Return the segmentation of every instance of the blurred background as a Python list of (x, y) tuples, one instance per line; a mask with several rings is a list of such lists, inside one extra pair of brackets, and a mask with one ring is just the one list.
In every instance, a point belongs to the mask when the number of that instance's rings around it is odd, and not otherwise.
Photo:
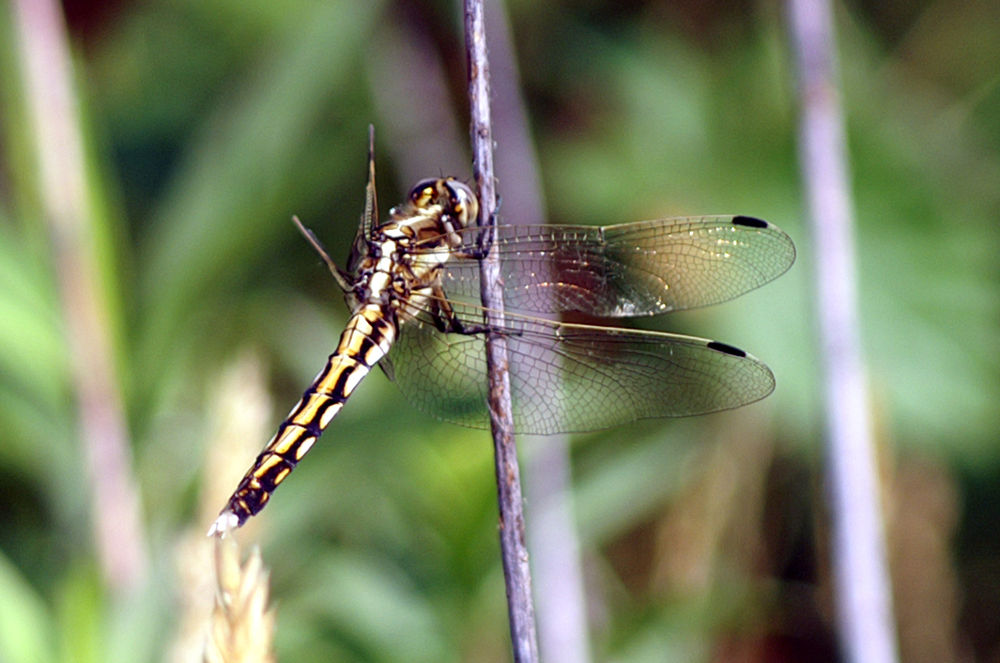
[[(204, 533), (238, 479), (331, 352), (347, 315), (336, 285), (289, 221), (297, 213), (342, 264), (362, 209), (368, 123), (376, 125), (380, 204), (385, 211), (421, 176), (470, 177), (462, 27), (457, 3), (439, 1), (65, 0), (63, 7), (74, 69), (68, 105), (37, 103), (25, 65), (26, 52), (58, 53), (59, 44), (25, 26), (11, 1), (0, 7), (0, 661), (198, 661), (211, 599), (211, 565)], [(525, 148), (497, 128), (501, 190), (536, 154), (547, 222), (607, 224), (684, 214), (740, 213), (766, 218), (790, 233), (800, 253), (795, 267), (778, 281), (728, 304), (648, 322), (655, 328), (716, 338), (748, 350), (771, 365), (779, 383), (773, 396), (745, 409), (693, 419), (658, 421), (573, 437), (570, 465), (591, 654), (599, 661), (836, 661), (813, 288), (813, 246), (805, 223), (795, 144), (797, 106), (783, 4), (778, 2), (511, 2), (509, 43), (492, 49), (511, 48), (521, 74), (520, 88), (497, 92), (496, 106), (524, 104), (531, 143)], [(904, 661), (1000, 661), (1000, 278), (1000, 47), (997, 2), (922, 1), (836, 4), (839, 54), (857, 213), (862, 325), (879, 453), (901, 656)], [(441, 423), (409, 406), (391, 383), (376, 370), (266, 510), (238, 535), (243, 545), (260, 542), (277, 610), (276, 654), (282, 661), (506, 661), (509, 650), (489, 436)], [(71, 186), (52, 185), (34, 142), (62, 124), (79, 132), (78, 150), (57, 148), (75, 173)], [(71, 228), (59, 222), (62, 197), (85, 208)], [(504, 198), (501, 214), (516, 212), (518, 201)]]

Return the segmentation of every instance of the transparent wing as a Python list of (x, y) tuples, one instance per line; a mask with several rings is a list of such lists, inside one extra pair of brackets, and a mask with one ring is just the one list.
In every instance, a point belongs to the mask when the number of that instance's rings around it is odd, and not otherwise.
[[(504, 334), (508, 344), (515, 430), (521, 433), (543, 434), (596, 430), (646, 418), (695, 415), (738, 407), (766, 397), (774, 388), (773, 374), (763, 363), (737, 349), (704, 339), (671, 334), (561, 323), (508, 313)], [(443, 334), (434, 325), (430, 315), (422, 313), (404, 324), (389, 356), (391, 364), (387, 371), (413, 405), (447, 421), (478, 428), (489, 427), (486, 410), (487, 382), (483, 335)], [(482, 308), (456, 304), (456, 315), (465, 322), (482, 324)]]
[[(759, 219), (743, 216), (713, 216), (709, 217), (663, 219), (603, 227), (538, 225), (500, 225), (492, 248), (500, 257), (506, 307), (529, 312), (577, 311), (601, 317), (645, 316), (725, 302), (768, 282), (785, 272), (795, 260), (795, 248), (789, 237), (777, 227)], [(449, 297), (474, 302), (479, 298), (479, 262), (455, 256), (444, 265), (442, 284)], [(458, 251), (472, 251), (479, 245), (479, 228), (463, 229), (465, 243)]]
[(346, 273), (350, 275), (356, 275), (360, 264), (368, 254), (368, 241), (372, 235), (372, 230), (380, 224), (375, 176), (374, 127), (369, 124), (368, 176), (365, 192), (365, 203), (346, 266)]

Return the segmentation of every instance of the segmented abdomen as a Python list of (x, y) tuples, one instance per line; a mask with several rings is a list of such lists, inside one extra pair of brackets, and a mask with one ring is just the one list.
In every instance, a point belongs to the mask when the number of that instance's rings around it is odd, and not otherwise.
[(294, 468), (341, 409), (355, 388), (377, 362), (386, 355), (396, 336), (395, 323), (376, 305), (370, 304), (361, 308), (349, 321), (341, 337), (337, 350), (331, 354), (325, 367), (292, 410), (240, 483), (223, 512), (230, 511), (238, 520), (237, 527), (263, 508), (276, 488)]

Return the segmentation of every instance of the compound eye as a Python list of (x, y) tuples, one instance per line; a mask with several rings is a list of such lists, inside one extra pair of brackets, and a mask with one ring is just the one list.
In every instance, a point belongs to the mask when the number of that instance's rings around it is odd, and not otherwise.
[(418, 206), (425, 206), (432, 200), (435, 195), (437, 189), (436, 187), (438, 180), (434, 179), (425, 179), (417, 183), (411, 190), (409, 194), (409, 200), (414, 204)]
[(454, 180), (447, 180), (447, 186), (450, 194), (452, 210), (463, 227), (475, 220), (478, 215), (478, 200), (475, 194), (470, 187), (461, 182)]

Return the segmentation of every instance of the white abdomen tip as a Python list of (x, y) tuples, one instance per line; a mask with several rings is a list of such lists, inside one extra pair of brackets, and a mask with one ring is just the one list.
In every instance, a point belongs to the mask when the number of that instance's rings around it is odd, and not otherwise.
[(209, 529), (207, 536), (211, 536), (216, 535), (222, 537), (239, 527), (239, 520), (236, 514), (227, 509), (222, 512)]

